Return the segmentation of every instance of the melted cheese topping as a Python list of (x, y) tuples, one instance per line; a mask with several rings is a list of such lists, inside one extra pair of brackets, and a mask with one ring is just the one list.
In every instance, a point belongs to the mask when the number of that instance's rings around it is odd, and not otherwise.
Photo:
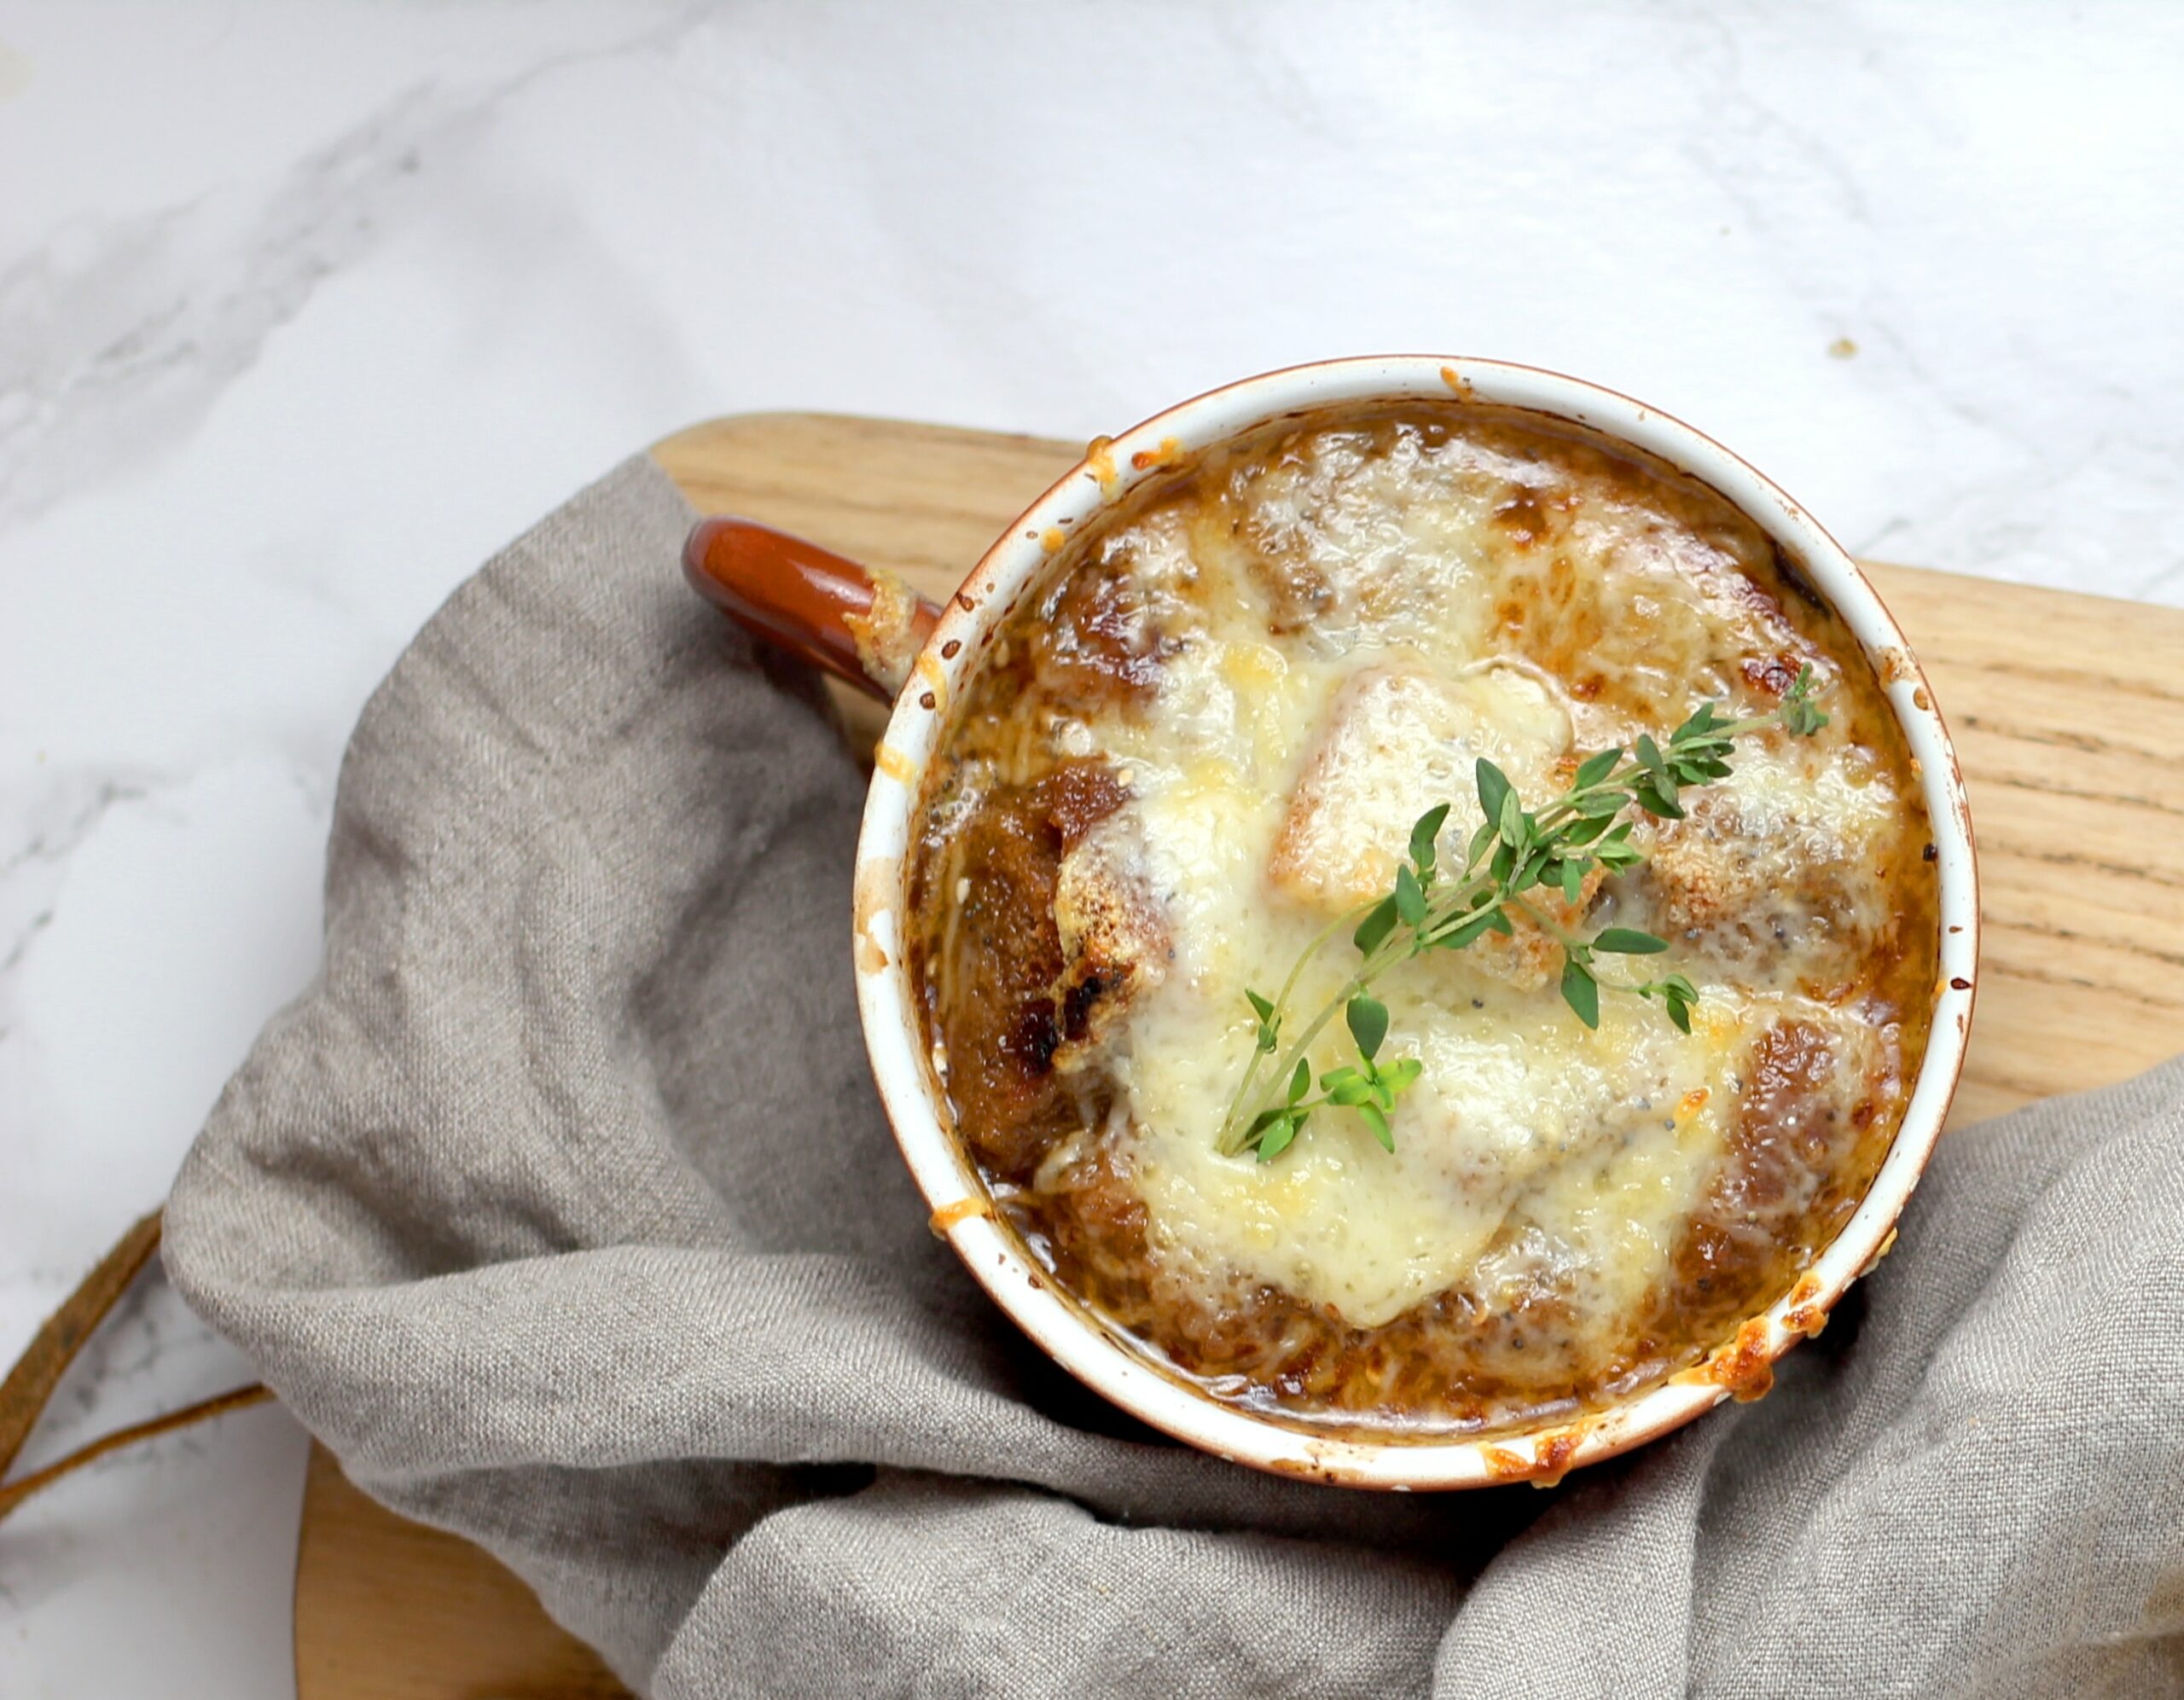
[[(1231, 473), (1218, 501), (1171, 501), (1118, 535), (1165, 656), (1149, 704), (1085, 717), (1063, 730), (1061, 749), (1104, 754), (1125, 776), (1130, 798), (1101, 836), (1124, 845), (1165, 922), (1174, 959), (1112, 1035), (1110, 1066), (1125, 1107), (1124, 1160), (1146, 1209), (1147, 1246), (1204, 1301), (1266, 1285), (1370, 1328), (1460, 1283), (1492, 1303), (1549, 1288), (1605, 1329), (1656, 1290), (1716, 1164), (1757, 1036), (1790, 1015), (1838, 1037), (1845, 1062), (1873, 1048), (1856, 1013), (1828, 1004), (1807, 972), (1827, 938), (1769, 937), (1763, 950), (1709, 939), (1763, 897), (1802, 892), (1815, 866), (1841, 870), (1851, 914), (1886, 902), (1871, 875), (1874, 841), (1902, 816), (1887, 775), (1833, 735), (1745, 740), (1721, 797), (1726, 841), (1687, 831), (1685, 900), (1698, 910), (1672, 960), (1703, 993), (1693, 1034), (1678, 1033), (1653, 1005), (1609, 995), (1597, 1032), (1581, 1025), (1558, 995), (1559, 953), (1537, 932), (1406, 964), (1374, 988), (1396, 1013), (1385, 1057), (1417, 1057), (1424, 1076), (1398, 1105), (1392, 1157), (1350, 1112), (1323, 1110), (1279, 1162), (1219, 1155), (1216, 1135), (1252, 1041), (1243, 987), (1272, 991), (1329, 917), (1385, 891), (1412, 821), (1437, 801), (1454, 801), (1442, 854), (1458, 862), (1478, 818), (1471, 778), (1477, 757), (1495, 759), (1536, 807), (1563, 788), (1576, 753), (1672, 727), (1708, 698), (1765, 711), (1764, 669), (1805, 661), (1835, 670), (1751, 584), (1726, 547), (1665, 521), (1655, 489), (1635, 492), (1594, 467), (1525, 457), (1497, 438), (1324, 430)], [(1671, 926), (1642, 879), (1597, 898), (1588, 923)], [(1322, 953), (1292, 1004), (1310, 1012), (1336, 991), (1355, 956), (1340, 943)], [(1316, 1074), (1349, 1059), (1339, 1021), (1312, 1052)], [(1842, 1069), (1848, 1107), (1863, 1070)]]
[[(1599, 1404), (1694, 1361), (1782, 1291), (1845, 1220), (1889, 1146), (1923, 1040), (1937, 932), (1925, 820), (1909, 757), (1872, 669), (1757, 527), (1711, 492), (1583, 436), (1548, 434), (1532, 420), (1456, 403), (1338, 411), (1269, 430), (1139, 489), (1061, 544), (1051, 571), (996, 630), (929, 775), (912, 870), (909, 947), (939, 1080), (1002, 1216), (1061, 1287), (1211, 1395), (1304, 1424), (1358, 1424), (1409, 1436), (1491, 1430)], [(1219, 1130), (1254, 1044), (1246, 987), (1273, 995), (1309, 943), (1327, 937), (1289, 1000), (1292, 1034), (1339, 992), (1356, 961), (1347, 918), (1385, 891), (1418, 816), (1448, 802), (1440, 860), (1458, 867), (1478, 821), (1473, 769), (1490, 757), (1536, 809), (1564, 792), (1584, 754), (1670, 732), (1702, 700), (1735, 717), (1768, 715), (1803, 665), (1815, 672), (1832, 722), (1809, 740), (1774, 729), (1739, 740), (1727, 781), (1684, 792), (1687, 820), (1633, 825), (1642, 866), (1530, 902), (1564, 932), (1634, 925), (1669, 940), (1666, 957), (1600, 960), (1604, 983), (1681, 972), (1701, 993), (1687, 1036), (1656, 1006), (1606, 990), (1591, 1030), (1561, 1001), (1560, 943), (1535, 924), (1403, 964), (1374, 983), (1393, 1017), (1382, 1059), (1415, 1059), (1420, 1077), (1396, 1105), (1391, 1155), (1350, 1110), (1324, 1108), (1275, 1162), (1218, 1153)], [(1311, 1048), (1316, 1075), (1352, 1059), (1339, 1017)]]

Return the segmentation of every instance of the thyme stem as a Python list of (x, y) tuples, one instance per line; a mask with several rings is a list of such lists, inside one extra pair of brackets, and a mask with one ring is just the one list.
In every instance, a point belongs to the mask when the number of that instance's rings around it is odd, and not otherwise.
[[(1680, 792), (1727, 778), (1734, 740), (1770, 728), (1806, 737), (1828, 722), (1813, 699), (1811, 669), (1805, 667), (1773, 713), (1731, 720), (1719, 716), (1713, 703), (1702, 704), (1661, 746), (1648, 735), (1583, 758), (1569, 790), (1538, 812), (1527, 812), (1507, 775), (1484, 757), (1476, 763), (1476, 791), (1484, 821), (1470, 839), (1458, 877), (1438, 884), (1438, 836), (1453, 805), (1438, 804), (1415, 823), (1390, 892), (1336, 916), (1306, 944), (1274, 998), (1245, 991), (1257, 1019), (1256, 1042), (1220, 1128), (1217, 1148), (1230, 1156), (1254, 1147), (1263, 1163), (1285, 1151), (1314, 1112), (1331, 1105), (1355, 1109), (1389, 1150), (1394, 1150), (1388, 1117), (1397, 1095), (1420, 1076), (1415, 1059), (1381, 1067), (1375, 1059), (1388, 1028), (1388, 1012), (1368, 990), (1386, 971), (1433, 948), (1465, 949), (1490, 931), (1510, 935), (1513, 910), (1561, 947), (1563, 999), (1588, 1026), (1597, 1026), (1600, 986), (1660, 1002), (1671, 1022), (1687, 1033), (1698, 992), (1681, 973), (1638, 983), (1600, 980), (1593, 968), (1596, 953), (1647, 956), (1667, 950), (1667, 941), (1633, 928), (1609, 927), (1588, 937), (1571, 932), (1525, 894), (1536, 887), (1559, 891), (1574, 907), (1593, 872), (1616, 873), (1645, 859), (1629, 836), (1638, 812), (1668, 821), (1683, 817)], [(1335, 995), (1284, 1045), (1292, 1000), (1308, 968), (1343, 928), (1350, 926), (1360, 963)], [(1320, 1076), (1322, 1097), (1310, 1098), (1309, 1050), (1339, 1011), (1346, 1014), (1359, 1059)], [(1275, 1059), (1270, 1083), (1261, 1074), (1267, 1058)]]

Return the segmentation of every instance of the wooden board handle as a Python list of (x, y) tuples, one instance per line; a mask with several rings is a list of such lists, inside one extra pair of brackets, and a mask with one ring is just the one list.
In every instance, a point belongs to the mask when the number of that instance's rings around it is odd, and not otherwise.
[[(154, 1210), (134, 1224), (42, 1327), (0, 1385), (0, 1478), (26, 1442), (67, 1368), (145, 1268), (159, 1247), (163, 1232), (163, 1210)], [(12, 1481), (0, 1481), (0, 1521), (39, 1490), (119, 1448), (272, 1398), (268, 1388), (254, 1384), (105, 1435), (46, 1466)]]
[(682, 555), (685, 573), (694, 589), (752, 633), (886, 702), (896, 696), (939, 617), (939, 609), (885, 570), (870, 570), (800, 538), (743, 519), (719, 515), (700, 521), (688, 536)]

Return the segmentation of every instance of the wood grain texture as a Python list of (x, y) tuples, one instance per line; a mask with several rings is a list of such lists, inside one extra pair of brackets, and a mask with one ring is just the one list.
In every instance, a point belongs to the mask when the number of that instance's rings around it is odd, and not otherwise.
[[(2184, 1047), (2184, 612), (1882, 564), (1867, 569), (1920, 656), (1960, 749), (1979, 844), (1984, 917), (1984, 964), (1970, 1059), (1951, 1119), (1958, 1126), (2034, 1099), (2121, 1079)], [(1074, 464), (1082, 445), (867, 420), (787, 414), (722, 419), (659, 444), (653, 455), (702, 510), (735, 512), (808, 535), (828, 548), (902, 572), (929, 596), (944, 597), (1008, 519)]]
[(347, 1481), (329, 1453), (315, 1444), (310, 1456), (299, 1549), (293, 1612), (298, 1700), (616, 1700), (628, 1694), (593, 1651), (549, 1620), (527, 1587), (489, 1555), (460, 1538), (406, 1520), (372, 1501)]
[[(1984, 963), (1970, 1057), (1950, 1125), (1976, 1120), (2035, 1098), (2120, 1080), (2184, 1045), (2184, 612), (1875, 564), (1869, 573), (1918, 651), (1959, 746), (1979, 840), (1985, 925)], [(595, 1659), (548, 1621), (520, 1583), (475, 1547), (397, 1519), (348, 1486), (328, 1459), (314, 1456), (297, 1577), (297, 1663), (300, 1700), (448, 1700), (490, 1695), (588, 1696), (620, 1693)], [(729, 418), (694, 427), (656, 446), (653, 455), (703, 512), (737, 512), (903, 575), (931, 596), (945, 597), (1004, 525), (1077, 461), (1078, 444), (816, 414)], [(877, 714), (843, 693), (854, 733), (876, 734)]]

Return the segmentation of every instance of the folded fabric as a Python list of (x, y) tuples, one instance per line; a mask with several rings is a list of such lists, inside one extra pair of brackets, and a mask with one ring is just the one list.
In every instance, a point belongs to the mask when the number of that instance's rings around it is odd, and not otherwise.
[(675, 567), (690, 509), (656, 467), (634, 459), (491, 561), (430, 623), (366, 708), (343, 767), (329, 854), (323, 973), (264, 1034), (189, 1156), (170, 1203), (166, 1252), (174, 1279), (371, 1494), (485, 1545), (634, 1685), (653, 1695), (2042, 1695), (2184, 1691), (2184, 1066), (1945, 1137), (1889, 1259), (1782, 1367), (1774, 1392), (1544, 1493), (1525, 1486), (1444, 1497), (1368, 1495), (1262, 1477), (1169, 1442), (1090, 1396), (1020, 1337), (929, 1231), (870, 1084), (851, 989), (850, 875), (863, 782), (809, 678), (767, 660), (685, 591)]

